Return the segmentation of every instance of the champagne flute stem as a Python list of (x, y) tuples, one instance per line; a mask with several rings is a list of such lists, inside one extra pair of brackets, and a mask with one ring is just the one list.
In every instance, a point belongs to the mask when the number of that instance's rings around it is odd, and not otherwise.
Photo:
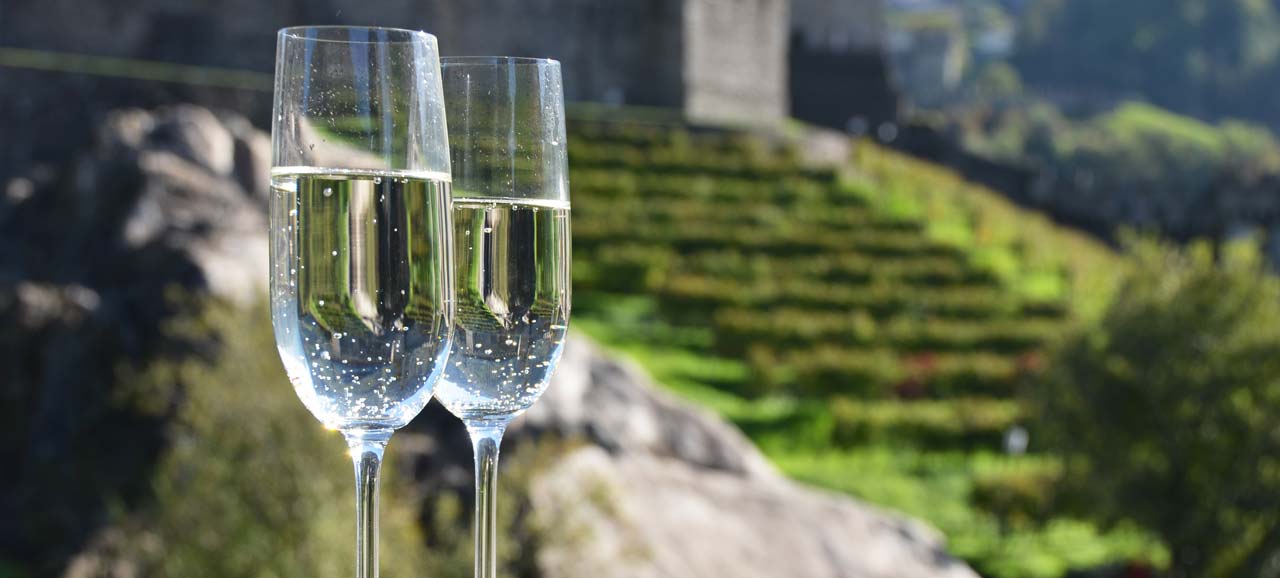
[(475, 466), (475, 537), (475, 578), (496, 578), (497, 568), (496, 545), (496, 526), (497, 472), (500, 444), (507, 424), (473, 424), (468, 427), (473, 446)]
[(356, 539), (357, 557), (356, 578), (377, 578), (379, 573), (378, 548), (378, 501), (380, 470), (385, 448), (390, 438), (390, 432), (356, 432), (345, 434), (354, 464), (356, 487)]

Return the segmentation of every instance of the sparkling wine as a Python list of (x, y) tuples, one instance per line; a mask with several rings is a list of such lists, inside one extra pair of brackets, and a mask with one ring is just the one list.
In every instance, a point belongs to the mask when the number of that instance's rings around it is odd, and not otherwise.
[(562, 350), (570, 311), (570, 256), (569, 203), (564, 202), (458, 198), (454, 200), (453, 225), (454, 229), (457, 312), (451, 354), (435, 395), (451, 412), (465, 420), (505, 420), (528, 409), (545, 389)]
[(271, 305), (276, 341), (288, 375), (304, 404), (327, 426), (336, 429), (393, 429), (405, 425), (427, 404), (449, 349), (449, 322), (452, 317), (451, 218), (449, 177), (441, 174), (316, 169), (292, 171), (277, 168), (272, 177), (271, 214), (272, 243)]

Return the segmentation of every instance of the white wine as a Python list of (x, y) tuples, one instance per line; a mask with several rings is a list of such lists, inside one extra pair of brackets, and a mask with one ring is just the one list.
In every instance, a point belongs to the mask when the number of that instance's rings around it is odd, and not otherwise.
[(302, 401), (327, 427), (345, 430), (391, 430), (407, 424), (428, 403), (448, 352), (453, 303), (450, 183), (448, 175), (428, 173), (277, 169), (272, 178), (271, 215), (272, 243), (271, 305), (276, 341), (289, 377)]
[(450, 411), (465, 421), (503, 422), (531, 407), (545, 389), (563, 348), (570, 310), (570, 254), (569, 203), (563, 202), (484, 198), (456, 198), (453, 213), (457, 310), (452, 348), (444, 374), (435, 395)]

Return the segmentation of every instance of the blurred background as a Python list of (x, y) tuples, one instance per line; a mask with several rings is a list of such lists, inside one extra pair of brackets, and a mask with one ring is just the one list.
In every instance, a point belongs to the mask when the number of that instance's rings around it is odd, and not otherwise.
[[(1280, 286), (1272, 268), (1280, 257), (1280, 2), (1273, 0), (235, 0), (0, 0), (0, 464), (0, 577), (336, 577), (351, 573), (354, 510), (345, 444), (306, 413), (282, 375), (265, 308), (269, 128), (275, 29), (296, 24), (370, 24), (424, 29), (439, 36), (442, 53), (547, 56), (563, 60), (569, 111), (576, 332), (549, 394), (513, 428), (503, 449), (503, 575), (527, 577), (1280, 577)], [(392, 442), (383, 492), (383, 570), (388, 577), (470, 575), (471, 455), (459, 423), (434, 404)]]

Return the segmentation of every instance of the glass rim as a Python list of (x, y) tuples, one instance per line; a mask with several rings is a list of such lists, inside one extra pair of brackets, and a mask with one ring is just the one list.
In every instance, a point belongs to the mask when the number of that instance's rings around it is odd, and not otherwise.
[(442, 67), (448, 64), (461, 65), (497, 65), (502, 64), (518, 66), (540, 66), (547, 65), (560, 66), (560, 61), (551, 58), (529, 57), (501, 56), (464, 55), (460, 56), (441, 56), (440, 59)]
[[(326, 42), (344, 44), (407, 44), (425, 39), (433, 41), (437, 38), (426, 31), (392, 27), (349, 25), (304, 25), (280, 28), (277, 33), (280, 38), (285, 39), (314, 42)], [(320, 31), (324, 32), (345, 31), (383, 32), (395, 37), (384, 40), (353, 40), (330, 38), (311, 37), (306, 35), (306, 31)]]

